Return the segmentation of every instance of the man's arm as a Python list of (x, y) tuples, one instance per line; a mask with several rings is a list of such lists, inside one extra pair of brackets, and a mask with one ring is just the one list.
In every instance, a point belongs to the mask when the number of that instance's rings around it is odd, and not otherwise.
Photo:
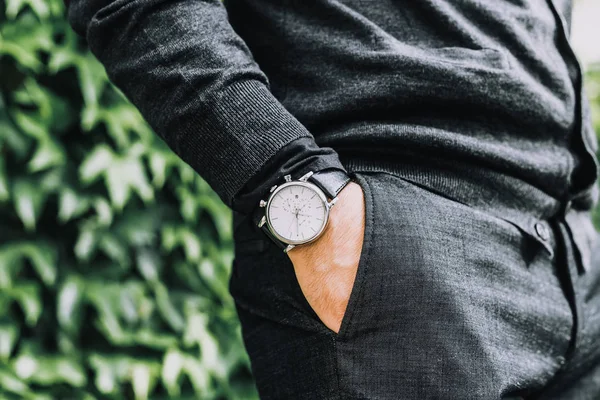
[(110, 79), (140, 111), (153, 129), (175, 153), (199, 173), (211, 186), (225, 203), (234, 210), (245, 214), (249, 213), (277, 180), (287, 173), (299, 176), (310, 170), (334, 168), (344, 170), (335, 151), (327, 147), (319, 147), (305, 127), (285, 109), (269, 90), (269, 81), (252, 57), (250, 50), (229, 24), (226, 11), (220, 0), (65, 0), (68, 10), (68, 20), (75, 32), (86, 38), (90, 49), (104, 66)]

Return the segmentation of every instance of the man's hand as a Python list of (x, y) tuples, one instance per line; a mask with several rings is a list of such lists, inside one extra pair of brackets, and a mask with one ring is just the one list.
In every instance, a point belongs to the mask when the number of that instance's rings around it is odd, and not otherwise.
[(335, 332), (339, 332), (340, 327), (355, 280), (363, 242), (365, 226), (365, 208), (363, 192), (361, 186), (354, 182), (350, 182), (338, 195), (338, 201), (331, 209), (328, 223), (323, 234), (313, 242), (295, 247), (287, 253), (294, 266), (295, 272), (302, 291), (308, 302), (324, 324)]

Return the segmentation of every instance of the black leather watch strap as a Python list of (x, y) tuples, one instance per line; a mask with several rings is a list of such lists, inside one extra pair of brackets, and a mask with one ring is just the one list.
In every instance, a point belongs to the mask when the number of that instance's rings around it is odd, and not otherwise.
[(309, 177), (308, 181), (309, 181), (317, 185), (326, 195), (330, 199), (335, 198), (339, 193), (351, 180), (350, 176), (345, 171), (337, 169), (326, 170), (318, 171)]
[(265, 233), (268, 238), (276, 244), (276, 246), (283, 250), (283, 249), (287, 248), (288, 245), (285, 243), (276, 238), (269, 229), (267, 225), (267, 223), (265, 223), (260, 229)]
[[(287, 248), (287, 244), (281, 241), (275, 237), (269, 229), (267, 223), (264, 223), (259, 229), (273, 242), (277, 245), (278, 248), (283, 249)], [(261, 207), (257, 207), (252, 214), (251, 219), (252, 217), (252, 224), (257, 228), (260, 221), (265, 214), (265, 209)]]

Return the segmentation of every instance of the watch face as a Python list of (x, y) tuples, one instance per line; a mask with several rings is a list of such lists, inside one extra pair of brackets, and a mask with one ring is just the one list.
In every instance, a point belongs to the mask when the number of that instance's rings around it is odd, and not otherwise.
[(327, 221), (329, 211), (325, 195), (313, 184), (306, 182), (290, 182), (282, 185), (275, 190), (270, 198), (266, 208), (267, 221), (273, 233), (281, 240), (289, 244), (296, 244), (305, 243), (317, 237), (323, 230)]

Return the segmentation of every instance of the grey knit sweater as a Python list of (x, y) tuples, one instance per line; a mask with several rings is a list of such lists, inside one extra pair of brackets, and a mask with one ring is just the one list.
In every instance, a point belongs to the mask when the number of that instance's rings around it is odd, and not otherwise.
[(68, 18), (75, 31), (86, 37), (91, 50), (104, 65), (111, 80), (130, 98), (158, 134), (215, 189), (225, 203), (240, 213), (248, 213), (270, 185), (288, 171), (299, 175), (308, 169), (345, 168), (345, 160), (368, 154), (402, 161), (403, 157), (458, 161), (479, 170), (511, 176), (559, 200), (571, 199), (583, 209), (593, 206), (597, 173), (595, 157), (596, 141), (581, 84), (581, 71), (568, 43), (571, 0), (237, 0), (70, 0)]

